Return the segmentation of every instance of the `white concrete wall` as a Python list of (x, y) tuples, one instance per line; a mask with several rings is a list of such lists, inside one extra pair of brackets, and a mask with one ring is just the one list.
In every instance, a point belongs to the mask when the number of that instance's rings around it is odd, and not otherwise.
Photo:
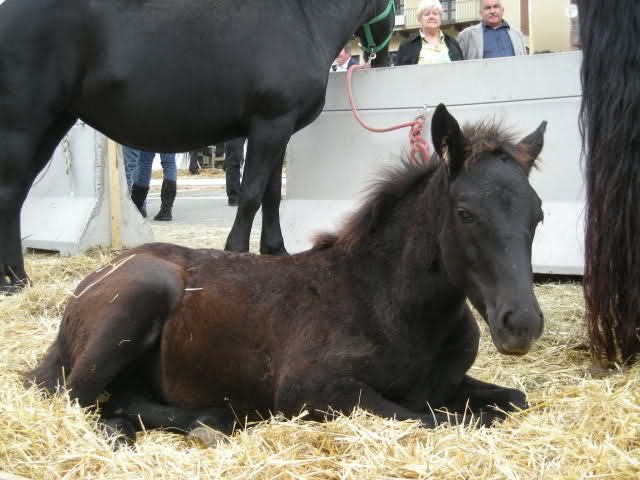
[[(438, 65), (396, 67), (356, 72), (354, 76), (354, 96), (363, 117), (371, 126), (387, 126), (412, 120), (421, 104), (436, 105), (444, 102), (461, 123), (496, 116), (524, 136), (545, 120), (549, 122), (545, 139), (541, 168), (531, 174), (531, 182), (544, 202), (545, 222), (538, 230), (534, 243), (533, 262), (535, 272), (581, 274), (583, 270), (583, 219), (584, 193), (579, 159), (581, 145), (577, 121), (580, 99), (579, 69), (581, 56), (578, 51), (555, 54), (470, 61)], [(288, 251), (295, 252), (310, 247), (309, 234), (319, 230), (334, 230), (340, 218), (356, 206), (364, 188), (375, 176), (380, 167), (397, 161), (402, 149), (407, 147), (407, 129), (388, 133), (370, 133), (357, 124), (351, 113), (347, 102), (344, 72), (330, 75), (324, 112), (313, 124), (294, 135), (288, 149), (287, 194), (281, 213), (284, 238)]]

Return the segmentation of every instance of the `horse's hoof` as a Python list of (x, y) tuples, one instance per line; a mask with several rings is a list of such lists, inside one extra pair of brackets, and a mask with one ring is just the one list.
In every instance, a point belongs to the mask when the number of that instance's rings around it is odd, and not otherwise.
[(6, 286), (2, 285), (4, 286), (0, 286), (0, 296), (8, 296), (16, 294), (20, 292), (21, 288), (19, 288), (9, 285), (10, 286)]
[(290, 255), (284, 247), (274, 248), (265, 247), (261, 247), (260, 252), (262, 255), (281, 256), (288, 256)]
[(187, 437), (192, 439), (196, 439), (203, 443), (209, 447), (216, 447), (220, 444), (226, 441), (228, 437), (221, 432), (204, 425), (193, 428), (187, 435)]
[(4, 285), (0, 285), (0, 295), (7, 295), (5, 296), (14, 295), (20, 293), (25, 287), (30, 285), (30, 281), (8, 284)]

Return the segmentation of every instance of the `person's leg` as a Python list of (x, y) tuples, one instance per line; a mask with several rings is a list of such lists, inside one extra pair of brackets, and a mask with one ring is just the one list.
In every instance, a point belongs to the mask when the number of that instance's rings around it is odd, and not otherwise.
[(176, 153), (160, 153), (161, 164), (163, 171), (163, 180), (177, 181)]
[(189, 152), (188, 151), (189, 159), (189, 171), (192, 175), (196, 175), (200, 173), (199, 170), (200, 167), (198, 161), (198, 154), (199, 154), (201, 150), (199, 149), (197, 150), (193, 150)]
[(234, 206), (238, 204), (238, 199), (240, 194), (241, 186), (240, 168), (244, 160), (244, 145), (246, 137), (239, 137), (225, 142), (225, 149), (224, 166), (226, 181), (226, 189), (229, 205)]
[(148, 152), (140, 150), (139, 153), (137, 168), (134, 175), (133, 183), (142, 186), (149, 187), (150, 182), (152, 174), (152, 168), (153, 160), (155, 156), (155, 152)]
[(172, 209), (176, 194), (176, 187), (177, 173), (175, 155), (174, 153), (161, 153), (160, 155), (162, 168), (163, 168), (163, 181), (161, 191), (161, 207), (159, 212), (154, 218), (154, 220), (161, 221), (172, 221)]
[(135, 169), (136, 169), (139, 155), (139, 150), (129, 147), (125, 145), (122, 145), (123, 158), (128, 191), (131, 192), (133, 181)]
[(133, 181), (131, 195), (132, 200), (144, 218), (147, 218), (145, 203), (149, 189), (149, 186), (151, 177), (153, 160), (155, 153), (143, 151), (139, 150), (137, 166), (133, 175)]

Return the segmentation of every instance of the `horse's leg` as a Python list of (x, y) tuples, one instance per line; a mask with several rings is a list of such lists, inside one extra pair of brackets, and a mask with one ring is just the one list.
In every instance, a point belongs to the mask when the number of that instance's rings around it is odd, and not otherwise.
[(285, 253), (279, 222), (279, 215), (274, 215), (274, 208), (278, 208), (280, 200), (280, 191), (278, 185), (281, 180), (272, 177), (281, 175), (283, 157), (286, 146), (293, 132), (293, 120), (287, 116), (275, 120), (259, 118), (252, 122), (248, 139), (248, 147), (238, 208), (233, 226), (226, 242), (225, 249), (232, 251), (245, 252), (249, 250), (249, 239), (254, 218), (256, 213), (264, 199), (267, 191), (268, 201), (264, 218), (262, 241), (269, 244), (261, 244), (261, 251), (268, 253)]
[(282, 173), (284, 158), (286, 147), (281, 153), (279, 161), (271, 176), (263, 197), (262, 206), (262, 226), (260, 248), (260, 254), (279, 255), (289, 255), (285, 248), (281, 228), (279, 210), (281, 201)]
[[(21, 246), (20, 215), (21, 209), (30, 188), (37, 175), (50, 159), (56, 147), (64, 135), (71, 127), (77, 118), (72, 115), (64, 113), (48, 122), (32, 122), (48, 126), (39, 129), (30, 125), (27, 118), (22, 119), (28, 127), (20, 127), (20, 122), (14, 118), (16, 125), (10, 125), (8, 119), (0, 118), (0, 293), (15, 293), (30, 282), (25, 270)], [(32, 112), (35, 119), (38, 112)]]

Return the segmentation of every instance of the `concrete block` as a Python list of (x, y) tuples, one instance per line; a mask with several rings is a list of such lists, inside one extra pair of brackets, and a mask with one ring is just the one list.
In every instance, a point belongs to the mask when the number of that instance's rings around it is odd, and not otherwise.
[[(56, 251), (63, 255), (77, 255), (90, 247), (111, 245), (110, 193), (107, 154), (107, 137), (79, 121), (68, 133), (56, 150), (51, 160), (36, 179), (24, 204), (21, 217), (22, 247)], [(123, 246), (131, 247), (153, 240), (153, 233), (128, 197), (121, 151), (119, 147), (118, 160), (121, 201), (121, 220), (120, 233)]]

